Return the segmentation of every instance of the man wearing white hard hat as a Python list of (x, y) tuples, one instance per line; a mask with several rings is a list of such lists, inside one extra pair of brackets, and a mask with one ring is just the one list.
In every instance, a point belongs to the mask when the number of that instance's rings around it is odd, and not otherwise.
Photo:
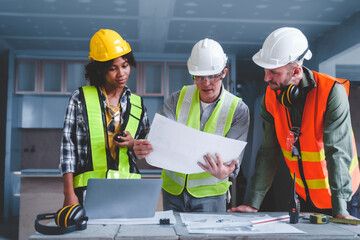
[(295, 188), (300, 200), (300, 210), (304, 212), (316, 212), (331, 215), (335, 217), (352, 219), (358, 216), (358, 190), (360, 177), (358, 160), (351, 122), (348, 98), (349, 84), (348, 80), (334, 78), (330, 76), (310, 70), (302, 65), (304, 60), (309, 60), (312, 56), (307, 39), (301, 31), (295, 28), (286, 27), (275, 30), (267, 37), (263, 44), (262, 49), (253, 56), (253, 61), (265, 70), (264, 79), (269, 85), (263, 98), (261, 108), (261, 113), (263, 120), (263, 141), (257, 156), (254, 175), (252, 176), (251, 189), (246, 205), (241, 205), (229, 211), (257, 212), (260, 207), (264, 197), (271, 186), (278, 164), (282, 154), (295, 182)]
[[(249, 108), (237, 97), (225, 90), (222, 81), (228, 71), (226, 67), (227, 57), (219, 43), (211, 39), (203, 39), (194, 45), (187, 63), (188, 70), (194, 81), (194, 85), (184, 86), (181, 90), (174, 93), (167, 99), (159, 113), (164, 116), (196, 129), (234, 139), (246, 141), (249, 124)], [(224, 165), (220, 155), (212, 156), (208, 154), (203, 157), (207, 165), (198, 164), (207, 172), (192, 174), (184, 174), (163, 169), (162, 174), (163, 184), (162, 189), (164, 210), (173, 210), (179, 212), (225, 212), (227, 195), (231, 183), (228, 177), (235, 178), (239, 172), (239, 161), (243, 156)], [(135, 141), (134, 152), (140, 159), (148, 156), (152, 150), (152, 146), (148, 140)]]

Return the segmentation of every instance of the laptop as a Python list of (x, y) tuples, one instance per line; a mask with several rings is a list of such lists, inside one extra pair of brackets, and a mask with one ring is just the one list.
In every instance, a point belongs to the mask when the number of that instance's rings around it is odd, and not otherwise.
[(127, 218), (149, 218), (155, 215), (156, 210), (159, 199), (162, 183), (162, 179), (89, 179), (88, 182), (84, 205), (87, 216), (91, 219)]

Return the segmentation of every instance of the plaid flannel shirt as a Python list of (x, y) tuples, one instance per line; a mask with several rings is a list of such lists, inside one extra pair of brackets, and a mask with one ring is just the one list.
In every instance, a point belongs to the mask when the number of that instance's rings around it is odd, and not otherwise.
[[(84, 99), (80, 97), (80, 90), (75, 90), (69, 100), (64, 122), (60, 153), (60, 161), (59, 168), (62, 175), (66, 173), (72, 172), (76, 175), (83, 172), (85, 168), (88, 164), (90, 151), (90, 143), (89, 128), (87, 120), (87, 116)], [(149, 123), (145, 106), (144, 107), (144, 115), (139, 124), (139, 132), (134, 136), (134, 139), (144, 139), (149, 131)], [(121, 112), (121, 121), (122, 123), (127, 109), (127, 104), (131, 95), (130, 89), (126, 86), (120, 100)], [(102, 103), (105, 110), (106, 108), (106, 96), (101, 92), (101, 105)], [(128, 151), (129, 155), (129, 161), (133, 161), (137, 159), (135, 155), (132, 151)]]

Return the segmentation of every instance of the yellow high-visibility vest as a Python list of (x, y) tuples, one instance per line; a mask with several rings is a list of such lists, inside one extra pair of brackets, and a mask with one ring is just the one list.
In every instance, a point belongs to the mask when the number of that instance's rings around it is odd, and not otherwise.
[[(198, 198), (212, 196), (222, 195), (226, 193), (231, 183), (227, 179), (220, 179), (216, 178), (207, 172), (192, 174), (184, 174), (167, 170), (162, 170), (163, 189), (174, 195), (179, 195), (185, 187), (190, 194)], [(205, 125), (203, 131), (217, 135), (226, 136), (231, 126), (232, 121), (238, 102), (241, 100), (224, 89), (223, 90), (224, 92), (211, 115)], [(195, 84), (188, 86), (184, 86), (181, 90), (176, 109), (176, 117), (177, 121), (195, 129), (200, 130), (200, 103), (199, 92)]]
[[(90, 170), (74, 176), (73, 182), (74, 188), (83, 187), (87, 186), (88, 179), (93, 178), (141, 178), (141, 174), (130, 173), (130, 169), (129, 160), (127, 152), (128, 148), (119, 148), (119, 161), (118, 170), (112, 170), (107, 168), (107, 160), (105, 139), (104, 132), (104, 126), (99, 98), (100, 94), (95, 86), (86, 86), (82, 88), (84, 96), (88, 119), (90, 138), (92, 169)], [(130, 101), (131, 105), (129, 119), (125, 128), (125, 131), (129, 131), (134, 137), (138, 128), (143, 110), (141, 102), (141, 97), (131, 93)]]

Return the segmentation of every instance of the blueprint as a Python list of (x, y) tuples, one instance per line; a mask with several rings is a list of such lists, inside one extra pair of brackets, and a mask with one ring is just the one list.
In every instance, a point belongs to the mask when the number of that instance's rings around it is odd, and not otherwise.
[(189, 233), (216, 234), (287, 234), (303, 234), (306, 233), (288, 224), (289, 220), (289, 215), (277, 217), (271, 217), (266, 214), (239, 214), (235, 215), (223, 214), (209, 214), (187, 213), (180, 213), (181, 220), (186, 226)]

